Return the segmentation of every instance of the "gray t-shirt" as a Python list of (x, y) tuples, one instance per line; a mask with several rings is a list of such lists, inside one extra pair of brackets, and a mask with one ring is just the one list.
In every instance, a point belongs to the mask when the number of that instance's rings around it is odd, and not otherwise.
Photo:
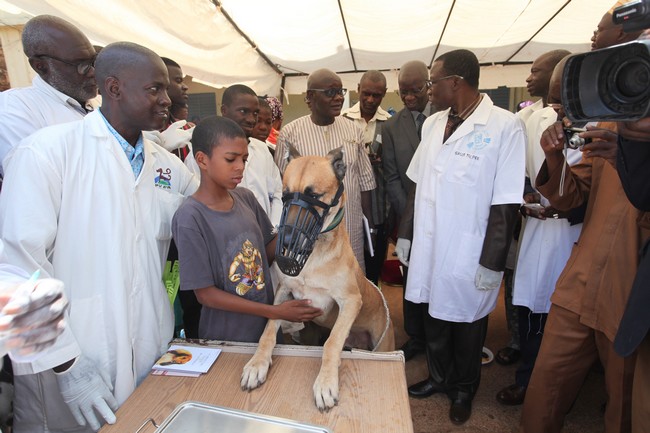
[[(273, 304), (274, 294), (264, 246), (273, 239), (271, 222), (251, 191), (243, 187), (229, 191), (235, 202), (232, 209), (224, 212), (212, 210), (191, 196), (178, 208), (172, 222), (172, 230), (179, 254), (181, 290), (193, 290), (212, 286), (250, 300), (267, 304)], [(199, 326), (199, 338), (246, 342), (258, 342), (267, 321), (264, 317), (226, 311), (203, 306)]]

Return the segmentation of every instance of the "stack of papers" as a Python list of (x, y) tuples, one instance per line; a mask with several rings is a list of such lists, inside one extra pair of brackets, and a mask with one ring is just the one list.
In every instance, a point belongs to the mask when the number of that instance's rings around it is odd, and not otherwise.
[(152, 375), (176, 376), (189, 377), (197, 377), (208, 371), (221, 352), (221, 349), (216, 348), (178, 345), (172, 345), (161, 357), (152, 368)]

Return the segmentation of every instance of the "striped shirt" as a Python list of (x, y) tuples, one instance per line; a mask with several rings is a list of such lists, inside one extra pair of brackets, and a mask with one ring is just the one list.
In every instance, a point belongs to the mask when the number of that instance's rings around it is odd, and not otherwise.
[(275, 156), (275, 161), (282, 174), (287, 166), (287, 144), (291, 144), (302, 155), (326, 156), (331, 150), (343, 146), (346, 173), (343, 181), (346, 195), (345, 207), (345, 222), (353, 251), (361, 267), (365, 270), (364, 257), (364, 239), (362, 218), (363, 214), (361, 203), (361, 192), (374, 190), (375, 182), (371, 165), (363, 144), (363, 131), (355, 123), (341, 117), (336, 117), (334, 123), (324, 126), (320, 126), (313, 123), (309, 115), (307, 115), (287, 124), (280, 129)]

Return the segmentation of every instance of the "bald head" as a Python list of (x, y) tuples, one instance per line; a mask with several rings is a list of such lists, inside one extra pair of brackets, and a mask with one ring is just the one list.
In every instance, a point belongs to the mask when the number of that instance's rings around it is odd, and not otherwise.
[(95, 64), (97, 80), (101, 87), (102, 101), (101, 112), (115, 129), (132, 145), (138, 140), (141, 131), (158, 130), (162, 129), (169, 116), (168, 110), (171, 103), (166, 90), (169, 86), (169, 79), (167, 68), (160, 57), (150, 49), (130, 42), (117, 42), (106, 46), (98, 56)]
[(527, 89), (530, 95), (541, 97), (545, 104), (549, 89), (549, 82), (554, 68), (560, 60), (570, 54), (570, 51), (558, 49), (543, 54), (536, 58), (531, 67), (531, 72), (526, 80), (527, 84)]
[(307, 81), (307, 85), (308, 89), (315, 88), (319, 88), (323, 82), (327, 82), (333, 80), (340, 80), (337, 74), (329, 69), (323, 68), (315, 71), (310, 74)]
[(26, 23), (22, 35), (23, 48), (31, 66), (34, 70), (44, 81), (57, 90), (78, 101), (82, 106), (90, 99), (95, 97), (98, 91), (95, 82), (93, 63), (96, 53), (88, 38), (76, 27), (63, 19), (49, 15), (41, 15), (33, 18)]
[(143, 46), (129, 42), (116, 42), (106, 46), (97, 57), (95, 64), (96, 76), (97, 80), (103, 92), (108, 77), (114, 77), (120, 79), (137, 71), (144, 65), (155, 65), (167, 69), (161, 58), (153, 51)]
[(417, 78), (424, 80), (427, 80), (429, 77), (429, 72), (427, 67), (425, 63), (421, 61), (410, 61), (401, 66), (398, 78), (398, 80)]
[(51, 54), (51, 49), (58, 44), (68, 45), (71, 40), (78, 42), (78, 40), (85, 42), (92, 48), (92, 46), (86, 36), (76, 27), (67, 21), (55, 16), (47, 15), (39, 15), (29, 20), (25, 25), (23, 29), (22, 38), (23, 50), (28, 58), (38, 55)]
[(360, 80), (360, 83), (364, 82), (371, 83), (376, 83), (384, 86), (382, 87), (386, 87), (386, 79), (383, 73), (379, 71), (375, 70), (369, 70), (363, 74)]
[(564, 68), (568, 59), (571, 55), (567, 55), (560, 60), (556, 65), (553, 70), (550, 78), (549, 85), (548, 99), (547, 100), (549, 104), (561, 104), (561, 87)]
[(421, 61), (410, 61), (402, 65), (398, 77), (398, 84), (400, 97), (407, 109), (413, 112), (423, 112), (427, 106), (428, 100), (428, 94), (426, 84), (429, 78), (429, 72), (426, 65)]
[(591, 39), (592, 43), (591, 47), (592, 50), (605, 48), (616, 45), (632, 41), (638, 38), (643, 31), (637, 31), (626, 33), (623, 29), (622, 24), (614, 24), (611, 12), (607, 12), (603, 16), (597, 26)]

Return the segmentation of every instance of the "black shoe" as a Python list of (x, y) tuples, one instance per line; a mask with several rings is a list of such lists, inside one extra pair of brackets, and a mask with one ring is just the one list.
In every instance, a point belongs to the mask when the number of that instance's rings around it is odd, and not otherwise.
[(499, 364), (504, 365), (511, 365), (515, 363), (520, 359), (521, 355), (521, 351), (510, 347), (506, 347), (499, 350), (496, 355), (495, 359)]
[(471, 408), (472, 404), (471, 400), (465, 399), (453, 399), (449, 412), (449, 417), (452, 422), (457, 425), (463, 424), (470, 418), (471, 414)]
[(407, 361), (411, 359), (417, 355), (425, 352), (425, 347), (424, 342), (410, 338), (399, 350), (403, 351), (405, 360)]
[(443, 386), (434, 381), (430, 378), (408, 387), (408, 393), (410, 397), (419, 398), (425, 398), (430, 396), (436, 393), (444, 392)]
[(503, 389), (497, 393), (496, 397), (497, 401), (505, 405), (514, 406), (523, 404), (526, 392), (526, 388), (517, 384), (513, 384)]

